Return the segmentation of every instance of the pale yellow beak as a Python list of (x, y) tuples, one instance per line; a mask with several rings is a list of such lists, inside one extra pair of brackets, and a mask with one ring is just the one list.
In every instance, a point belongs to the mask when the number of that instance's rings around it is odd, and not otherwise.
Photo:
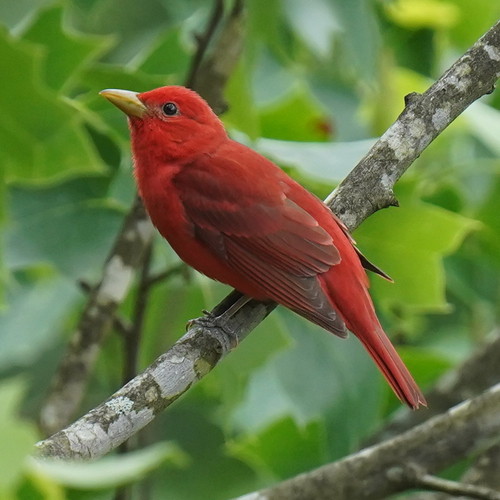
[(138, 97), (139, 93), (127, 90), (113, 89), (107, 89), (98, 93), (107, 99), (130, 117), (131, 116), (142, 118), (147, 111), (146, 107)]

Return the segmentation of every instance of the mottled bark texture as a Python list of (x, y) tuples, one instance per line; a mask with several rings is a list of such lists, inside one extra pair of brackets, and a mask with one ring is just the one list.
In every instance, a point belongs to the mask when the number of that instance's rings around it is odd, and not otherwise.
[(329, 200), (330, 208), (340, 217), (351, 231), (370, 215), (380, 209), (396, 204), (392, 189), (394, 185), (412, 163), (437, 136), (459, 115), (472, 103), (480, 97), (493, 91), (500, 74), (500, 24), (497, 23), (459, 59), (423, 94), (410, 94), (406, 100), (406, 107), (393, 125), (388, 129), (367, 154), (338, 187)]
[(131, 287), (135, 272), (141, 262), (145, 251), (153, 237), (153, 227), (138, 196), (122, 227), (104, 266), (100, 283), (90, 291), (86, 306), (72, 335), (65, 354), (54, 376), (49, 393), (40, 412), (40, 427), (44, 433), (49, 434), (54, 432), (70, 422), (84, 395), (88, 378), (97, 359), (103, 338), (111, 326), (116, 312)]

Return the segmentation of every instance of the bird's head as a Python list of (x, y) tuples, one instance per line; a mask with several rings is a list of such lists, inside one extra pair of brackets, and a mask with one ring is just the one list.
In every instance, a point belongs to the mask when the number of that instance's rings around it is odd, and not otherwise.
[(209, 153), (216, 148), (227, 136), (222, 124), (205, 100), (200, 97), (196, 92), (181, 86), (165, 86), (143, 93), (114, 89), (103, 90), (99, 93), (128, 115), (132, 138), (132, 145), (137, 158), (139, 151), (149, 150), (149, 152), (168, 161), (189, 160), (195, 155), (201, 153)]

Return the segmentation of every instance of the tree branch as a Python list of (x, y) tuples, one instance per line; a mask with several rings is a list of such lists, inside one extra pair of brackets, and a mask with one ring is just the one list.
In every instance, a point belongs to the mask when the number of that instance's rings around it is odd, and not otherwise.
[[(212, 311), (212, 315), (199, 321), (166, 353), (159, 357), (147, 370), (127, 384), (104, 403), (67, 428), (37, 445), (41, 455), (71, 458), (86, 458), (100, 456), (114, 448), (153, 419), (156, 413), (164, 409), (213, 368), (231, 349), (245, 338), (256, 325), (266, 317), (276, 305), (252, 300), (231, 316), (222, 314), (241, 296), (235, 290)], [(401, 115), (339, 187), (330, 199), (331, 205), (352, 229), (375, 210), (393, 203), (392, 186), (432, 140), (461, 112), (480, 96), (491, 91), (500, 74), (500, 23), (497, 23), (424, 94), (411, 102)]]
[[(375, 444), (398, 435), (428, 420), (434, 416), (445, 412), (453, 406), (468, 398), (475, 397), (494, 385), (500, 382), (500, 372), (498, 362), (500, 355), (500, 332), (496, 330), (490, 334), (488, 339), (467, 359), (460, 365), (445, 374), (426, 395), (429, 407), (425, 412), (410, 412), (403, 408), (381, 429), (363, 444), (365, 446)], [(476, 457), (470, 468), (465, 472), (459, 484), (485, 486), (494, 490), (500, 490), (500, 447), (500, 443), (488, 448)], [(445, 493), (426, 492), (410, 495), (411, 500), (445, 500), (449, 498)]]
[(497, 415), (500, 410), (500, 384), (497, 384), (482, 395), (464, 402), (445, 413), (430, 420), (397, 437), (349, 456), (341, 460), (285, 481), (267, 489), (240, 497), (238, 500), (327, 500), (333, 498), (337, 500), (364, 499), (376, 500), (385, 498), (389, 495), (415, 487), (415, 478), (413, 474), (406, 473), (408, 466), (432, 473), (439, 471), (468, 456), (482, 446), (487, 439), (497, 439), (500, 431), (500, 420)]
[(88, 378), (97, 358), (103, 338), (112, 326), (117, 309), (131, 287), (135, 271), (140, 266), (145, 249), (149, 246), (153, 236), (153, 228), (139, 198), (136, 198), (133, 205), (122, 226), (104, 266), (101, 281), (90, 293), (86, 306), (51, 385), (50, 391), (43, 405), (40, 415), (40, 427), (46, 433), (52, 433), (68, 423), (78, 407), (83, 396)]
[(195, 81), (200, 71), (200, 68), (209, 44), (212, 39), (219, 24), (223, 16), (224, 8), (224, 0), (215, 0), (213, 4), (213, 10), (204, 33), (195, 36), (197, 44), (197, 49), (191, 63), (190, 69), (185, 83), (186, 87), (193, 88), (197, 87)]
[[(100, 350), (101, 343), (111, 327), (115, 313), (131, 287), (134, 276), (153, 237), (153, 228), (138, 196), (136, 196), (133, 206), (126, 218), (104, 266), (101, 281), (90, 294), (86, 306), (54, 378), (40, 413), (40, 427), (47, 436), (68, 424), (80, 405), (90, 375)], [(193, 86), (214, 107), (221, 106), (223, 89), (238, 60), (242, 46), (243, 32), (242, 18), (243, 14), (242, 1), (237, 2), (222, 27), (218, 39), (210, 56), (211, 66), (204, 65), (202, 59), (217, 24), (215, 17), (222, 16), (221, 1), (215, 0), (214, 12), (194, 58), (197, 63), (192, 65), (191, 75)], [(210, 81), (210, 89), (199, 86), (199, 82)], [(217, 66), (217, 80), (213, 81), (213, 69)]]
[(413, 463), (405, 467), (394, 468), (391, 472), (391, 478), (400, 481), (407, 481), (415, 487), (443, 493), (447, 495), (460, 496), (466, 496), (470, 498), (486, 500), (500, 500), (500, 492), (491, 489), (483, 486), (479, 486), (462, 482), (452, 481), (428, 474)]
[(350, 173), (327, 200), (332, 211), (352, 230), (375, 211), (396, 204), (392, 189), (395, 184), (413, 162), (424, 150), (449, 124), (471, 104), (480, 97), (493, 91), (496, 82), (500, 76), (500, 22), (495, 25), (458, 60), (423, 94), (411, 94), (403, 111), (394, 124), (388, 129), (356, 167)]

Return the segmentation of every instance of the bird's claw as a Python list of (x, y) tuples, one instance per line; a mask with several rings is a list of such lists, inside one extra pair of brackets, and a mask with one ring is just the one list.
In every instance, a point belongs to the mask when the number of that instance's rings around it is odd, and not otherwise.
[(187, 329), (196, 328), (196, 327), (204, 329), (206, 333), (217, 340), (221, 347), (223, 354), (226, 354), (238, 345), (239, 341), (236, 331), (232, 330), (229, 326), (224, 315), (218, 316), (209, 311), (203, 310), (204, 316), (187, 321)]

